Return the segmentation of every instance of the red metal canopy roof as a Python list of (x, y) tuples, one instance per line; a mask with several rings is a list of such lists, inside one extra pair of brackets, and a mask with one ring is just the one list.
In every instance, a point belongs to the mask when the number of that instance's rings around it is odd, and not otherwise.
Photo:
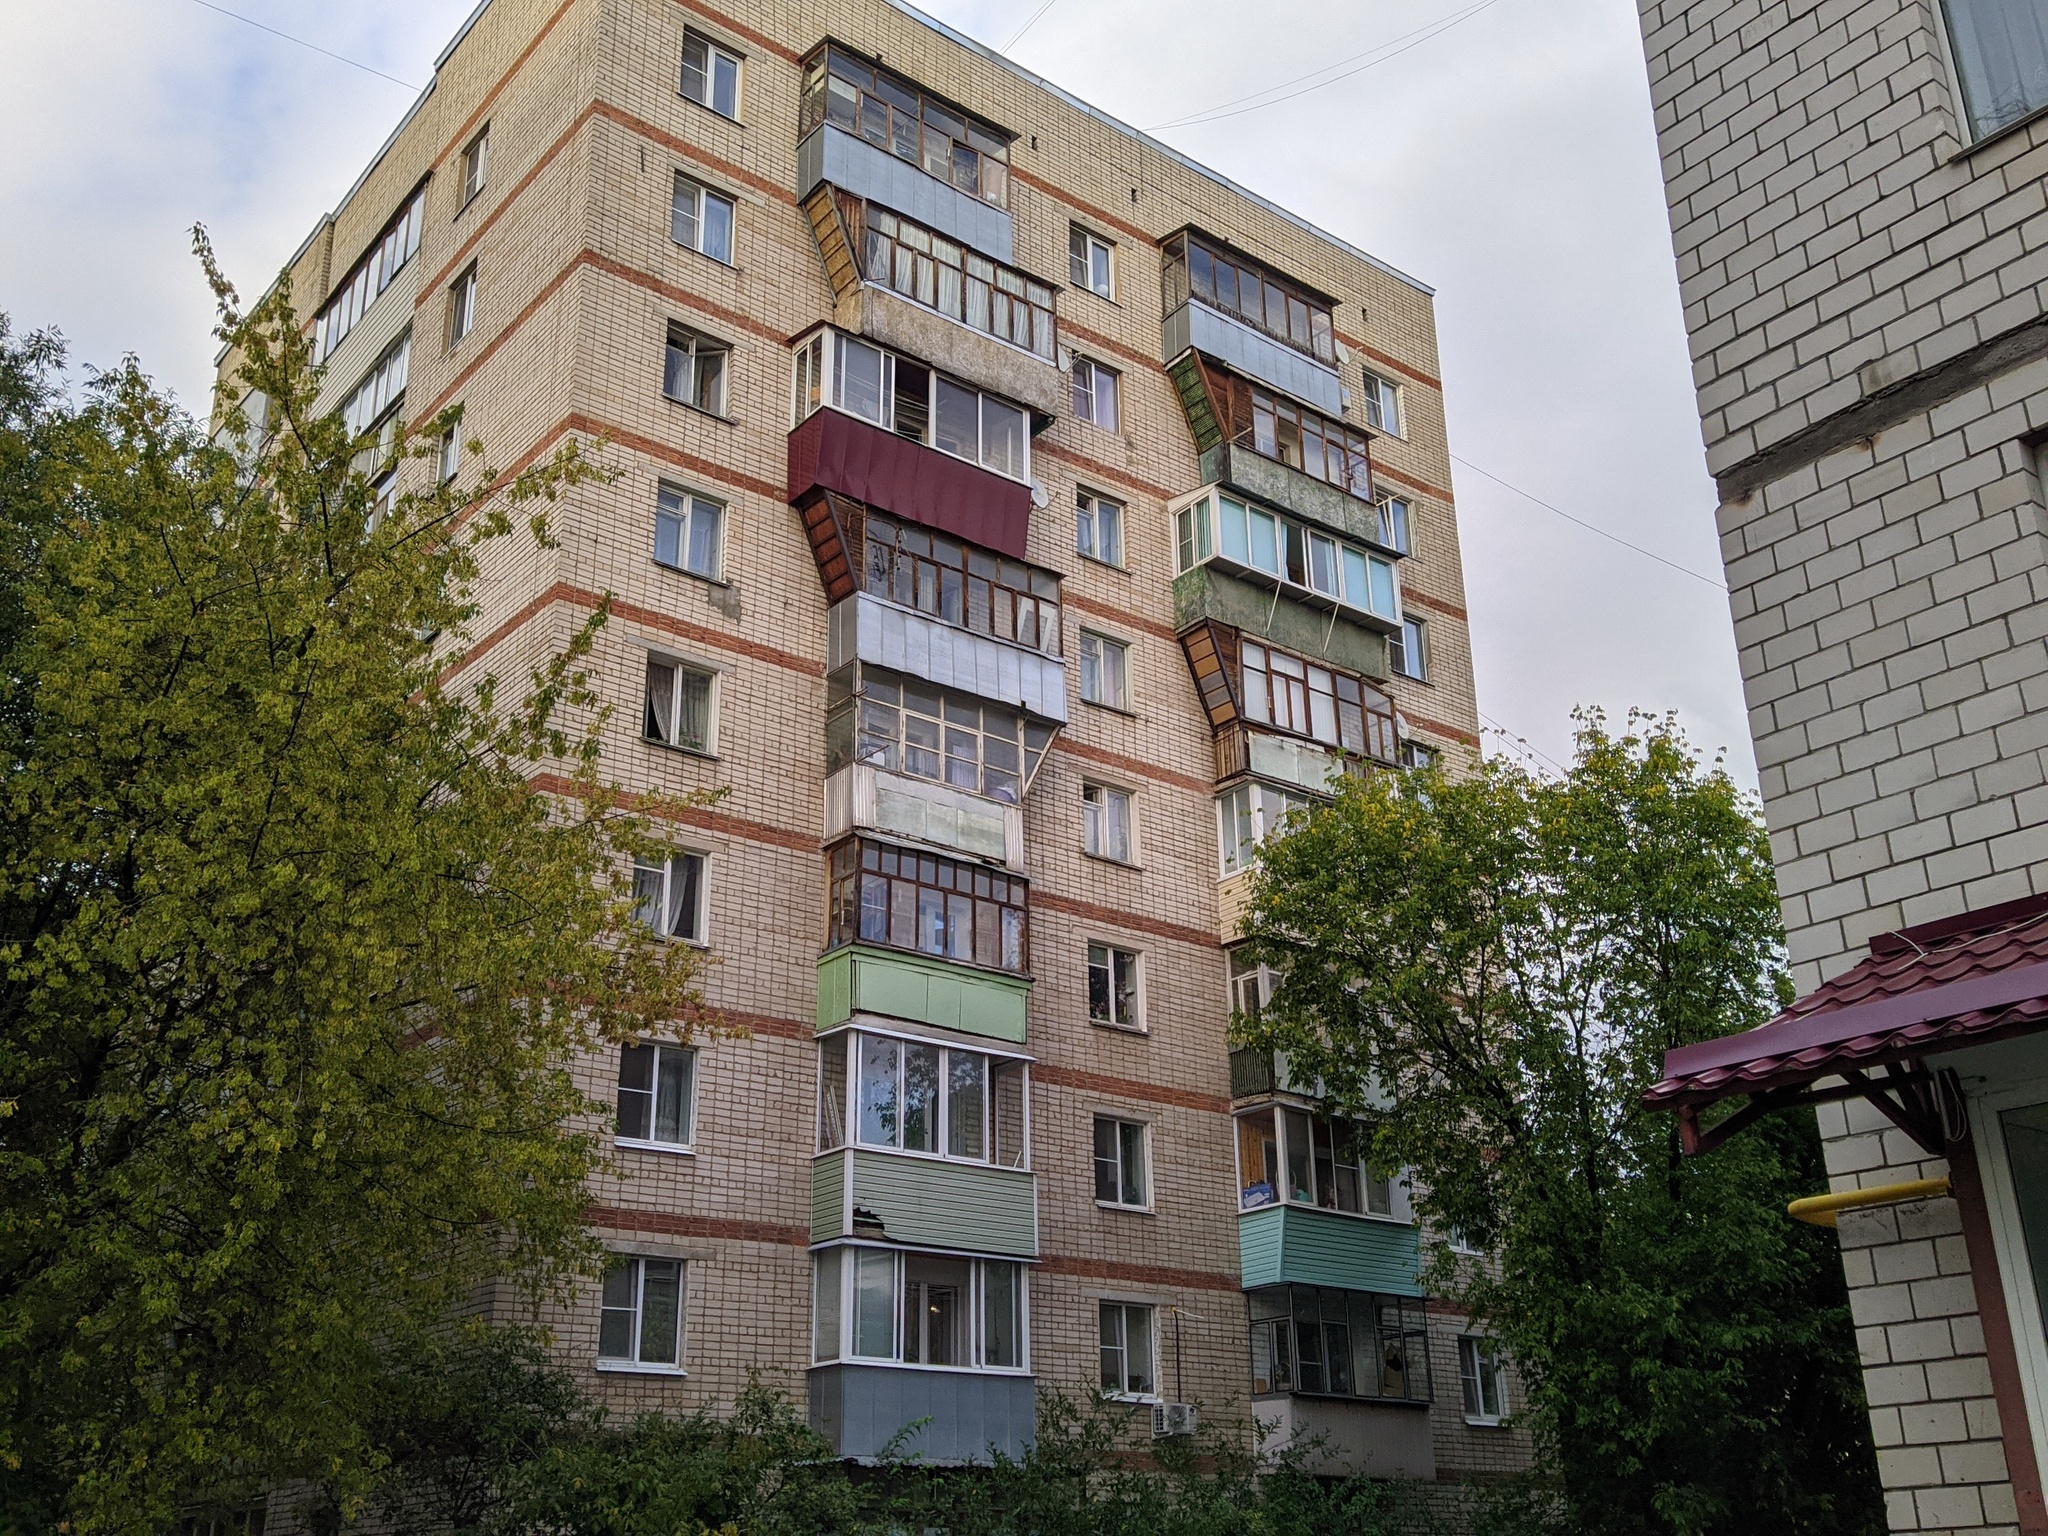
[(1869, 957), (1756, 1030), (1667, 1051), (1664, 1078), (1645, 1095), (1650, 1107), (1688, 1110), (1736, 1095), (1758, 1096), (1811, 1084), (1820, 1078), (1915, 1061), (1932, 1053), (2048, 1027), (2048, 897), (2031, 897), (1871, 939)]

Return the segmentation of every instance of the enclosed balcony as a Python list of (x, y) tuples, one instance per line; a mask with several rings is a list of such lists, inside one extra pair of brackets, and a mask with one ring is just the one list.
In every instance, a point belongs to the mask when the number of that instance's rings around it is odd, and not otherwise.
[(1315, 610), (1333, 610), (1343, 619), (1385, 633), (1398, 633), (1402, 615), (1398, 571), (1391, 557), (1215, 487), (1206, 487), (1173, 505), (1179, 576), (1210, 565), (1244, 582), (1278, 592), (1288, 602)]
[(1162, 359), (1172, 366), (1191, 349), (1219, 360), (1234, 370), (1337, 419), (1343, 412), (1343, 392), (1337, 366), (1331, 300), (1216, 240), (1190, 230), (1171, 236), (1163, 245), (1164, 318), (1162, 326)]
[(1420, 1299), (1333, 1287), (1286, 1284), (1254, 1290), (1247, 1296), (1254, 1414), (1265, 1431), (1268, 1450), (1293, 1449), (1306, 1457), (1305, 1469), (1324, 1476), (1433, 1478), (1435, 1470), (1427, 1405), (1433, 1396), (1426, 1313)]

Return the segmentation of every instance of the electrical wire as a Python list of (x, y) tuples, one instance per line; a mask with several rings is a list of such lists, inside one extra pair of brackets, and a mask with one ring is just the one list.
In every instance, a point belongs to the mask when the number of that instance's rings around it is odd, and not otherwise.
[(1453, 453), (1450, 457), (1457, 463), (1525, 499), (1586, 530), (1723, 592), (1727, 590), (1724, 582), (1680, 564), (1572, 514), (1513, 484)]
[(1047, 12), (1057, 0), (1043, 0), (1043, 2), (999, 50), (1007, 53)]
[(1483, 711), (1479, 711), (1482, 727), (1505, 740), (1513, 750), (1526, 759), (1532, 755), (1540, 759), (1562, 774), (1568, 775), (1570, 771), (1566, 766), (1538, 748), (1523, 735), (1510, 729)]
[(1147, 129), (1148, 133), (1218, 121), (1292, 100), (1364, 72), (1425, 43), (1497, 4), (1500, 0), (1478, 0), (1475, 4), (1318, 70), (1286, 82)]
[(256, 28), (277, 37), (411, 90), (418, 91), (423, 88), (314, 43), (213, 3), (209, 0), (192, 0), (197, 5)]

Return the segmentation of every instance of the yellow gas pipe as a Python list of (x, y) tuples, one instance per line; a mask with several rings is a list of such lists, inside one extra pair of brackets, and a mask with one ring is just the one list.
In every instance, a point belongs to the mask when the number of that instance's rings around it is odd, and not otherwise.
[(1912, 1181), (1796, 1199), (1788, 1204), (1788, 1214), (1802, 1222), (1831, 1228), (1836, 1226), (1838, 1212), (1936, 1198), (1950, 1194), (1950, 1180), (1944, 1176), (1933, 1179)]

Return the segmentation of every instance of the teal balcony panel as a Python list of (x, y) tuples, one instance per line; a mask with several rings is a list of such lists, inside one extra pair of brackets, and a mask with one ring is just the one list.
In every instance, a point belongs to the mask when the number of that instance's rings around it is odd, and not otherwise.
[(1242, 1214), (1239, 1234), (1242, 1283), (1246, 1290), (1289, 1282), (1392, 1295), (1422, 1296), (1419, 1228), (1410, 1225), (1323, 1211), (1297, 1205), (1277, 1204)]

